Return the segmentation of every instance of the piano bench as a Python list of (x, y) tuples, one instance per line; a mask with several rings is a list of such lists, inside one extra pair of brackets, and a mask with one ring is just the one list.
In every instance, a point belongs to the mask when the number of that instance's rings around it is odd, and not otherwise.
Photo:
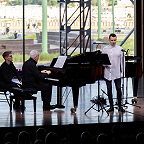
[(14, 94), (12, 95), (10, 95), (10, 111), (12, 111), (12, 104), (14, 99), (17, 100), (21, 101), (22, 109), (22, 113), (24, 113), (25, 105), (25, 100), (33, 100), (34, 108), (34, 112), (36, 112), (36, 101), (37, 97), (32, 96), (32, 95), (37, 93), (37, 90), (29, 88), (20, 88), (14, 87), (10, 90), (9, 91)]

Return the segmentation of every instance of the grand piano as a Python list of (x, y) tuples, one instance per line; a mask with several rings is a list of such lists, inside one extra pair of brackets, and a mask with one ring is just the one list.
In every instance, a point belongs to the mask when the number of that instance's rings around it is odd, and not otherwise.
[(73, 99), (73, 106), (76, 107), (78, 106), (78, 102), (79, 88), (86, 85), (86, 84), (90, 84), (95, 83), (95, 81), (103, 78), (103, 72), (102, 63), (109, 64), (110, 64), (107, 54), (101, 54), (100, 50), (95, 52), (87, 52), (73, 56), (69, 58), (66, 58), (65, 62), (62, 68), (59, 68), (55, 67), (55, 65), (58, 59), (56, 58), (53, 59), (50, 66), (38, 66), (38, 68), (40, 71), (45, 69), (46, 70), (51, 70), (51, 73), (48, 78), (45, 79), (45, 80), (53, 85), (57, 86), (57, 102), (56, 107), (61, 108), (65, 107), (62, 104), (62, 87), (66, 87), (67, 86), (72, 87)]
[[(73, 106), (76, 107), (78, 106), (78, 102), (79, 88), (86, 85), (87, 84), (91, 84), (95, 83), (95, 81), (102, 79), (103, 79), (103, 69), (102, 64), (106, 64), (108, 65), (110, 64), (109, 59), (107, 54), (103, 54), (99, 51), (94, 51), (96, 52), (87, 52), (73, 56), (69, 58), (66, 58), (63, 67), (59, 68), (55, 67), (55, 65), (57, 61), (58, 58), (54, 58), (50, 65), (51, 66), (42, 66), (44, 65), (38, 66), (38, 68), (40, 71), (45, 69), (46, 70), (51, 70), (52, 73), (45, 79), (45, 81), (50, 83), (53, 85), (57, 86), (57, 102), (56, 107), (60, 108), (64, 108), (64, 106), (62, 104), (62, 87), (66, 87), (67, 86), (72, 87), (73, 99)], [(141, 63), (130, 62), (133, 60), (139, 59), (139, 57), (127, 56), (126, 59), (126, 77), (130, 77), (135, 78), (141, 77), (142, 73), (142, 67)], [(137, 85), (134, 86), (137, 87)]]
[(138, 82), (139, 79), (142, 75), (142, 63), (140, 61), (142, 57), (140, 56), (125, 56), (126, 65), (125, 68), (126, 66), (125, 73), (125, 77), (128, 78), (132, 78), (133, 94), (132, 104), (133, 103), (137, 103), (137, 98)]
[[(126, 72), (125, 76), (128, 77), (137, 78), (135, 77), (140, 78), (142, 75), (142, 63), (141, 62), (137, 62), (137, 60), (139, 60), (143, 57), (139, 56), (125, 56), (126, 67), (126, 71), (124, 72)], [(136, 59), (136, 63), (135, 61)]]

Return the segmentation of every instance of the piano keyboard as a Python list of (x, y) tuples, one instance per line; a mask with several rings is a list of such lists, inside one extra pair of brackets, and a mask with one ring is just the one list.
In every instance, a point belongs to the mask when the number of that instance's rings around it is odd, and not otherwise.
[(59, 79), (49, 78), (45, 78), (46, 80), (55, 81), (59, 81)]

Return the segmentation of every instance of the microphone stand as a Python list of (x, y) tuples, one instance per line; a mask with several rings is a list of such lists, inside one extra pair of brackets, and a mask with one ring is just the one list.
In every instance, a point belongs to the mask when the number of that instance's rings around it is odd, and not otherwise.
[[(100, 64), (101, 60), (97, 60), (96, 62), (98, 67), (98, 99), (93, 100), (95, 101), (90, 100), (94, 103), (88, 110), (85, 111), (85, 115), (91, 108), (92, 110), (92, 108), (97, 111), (100, 112), (101, 109), (103, 113), (103, 108), (105, 110), (108, 115), (110, 114), (107, 112), (100, 99), (100, 89), (99, 91), (100, 83), (100, 76), (99, 72), (100, 68)], [(98, 109), (93, 108), (94, 107), (94, 105), (95, 105), (98, 104)]]
[[(129, 49), (126, 51), (122, 49), (121, 51), (123, 52), (123, 79), (122, 90), (122, 98), (124, 98), (124, 84), (125, 70), (125, 65), (124, 67), (125, 63), (125, 58), (124, 57), (125, 57), (124, 53), (126, 53), (127, 56), (128, 54)], [(126, 85), (126, 94), (127, 92), (127, 83)], [(126, 96), (126, 100), (127, 102), (127, 98)]]
[[(89, 109), (85, 111), (85, 115), (89, 110), (93, 109), (99, 112), (100, 112), (101, 109), (103, 113), (103, 111), (104, 109), (109, 116), (109, 113), (108, 113), (103, 105), (102, 101), (101, 103), (100, 93), (100, 89), (99, 91), (100, 87), (100, 66), (104, 63), (102, 61), (102, 57), (100, 56), (102, 56), (100, 51), (99, 50), (96, 54), (97, 59), (95, 61), (96, 63), (95, 68), (98, 69), (98, 99), (91, 100), (92, 103), (94, 103)], [(95, 109), (94, 106), (95, 105), (98, 104), (98, 109)]]
[[(127, 104), (138, 107), (138, 108), (142, 108), (141, 107), (133, 104), (128, 103), (127, 98), (128, 100), (128, 77), (126, 77), (126, 97), (125, 104), (122, 105), (126, 107), (127, 107), (126, 104)], [(124, 68), (125, 70), (124, 63), (124, 52), (126, 52), (127, 57), (128, 55), (129, 48), (127, 51), (126, 51), (122, 49), (121, 51), (123, 52), (123, 85), (122, 86), (123, 94), (122, 95), (124, 99)]]

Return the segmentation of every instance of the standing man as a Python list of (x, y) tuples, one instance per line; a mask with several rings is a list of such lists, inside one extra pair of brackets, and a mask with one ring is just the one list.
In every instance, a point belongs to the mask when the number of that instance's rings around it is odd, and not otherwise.
[(43, 110), (48, 110), (56, 108), (50, 105), (51, 99), (52, 89), (52, 85), (48, 84), (49, 83), (44, 82), (44, 79), (52, 72), (50, 71), (44, 70), (40, 72), (37, 67), (36, 65), (39, 59), (39, 52), (35, 50), (32, 50), (30, 53), (30, 58), (23, 64), (22, 71), (22, 83), (23, 83), (22, 87), (27, 88), (33, 88), (41, 91), (41, 95), (43, 103)]
[(125, 112), (121, 105), (122, 97), (121, 99), (122, 94), (121, 89), (121, 77), (123, 77), (124, 73), (123, 71), (125, 62), (122, 60), (124, 60), (123, 56), (122, 47), (116, 45), (117, 39), (116, 35), (112, 33), (112, 34), (109, 35), (109, 39), (110, 45), (104, 47), (102, 51), (102, 53), (104, 53), (108, 54), (108, 55), (111, 65), (104, 65), (104, 77), (106, 82), (108, 95), (110, 106), (110, 108), (106, 111), (109, 112), (114, 111), (113, 101), (112, 94), (112, 82), (114, 79), (114, 81), (116, 88), (117, 92), (118, 108), (119, 106), (118, 111)]
[(36, 32), (36, 37), (38, 41), (39, 39), (39, 37), (40, 31), (37, 25)]
[[(2, 64), (0, 68), (0, 88), (3, 88), (8, 90), (9, 89), (13, 87), (21, 87), (21, 78), (12, 61), (13, 59), (12, 55), (12, 51), (5, 51), (2, 55), (5, 61)], [(20, 103), (17, 99), (14, 104), (14, 108), (20, 108)], [(12, 80), (15, 75), (18, 78), (19, 82), (19, 84), (12, 81)]]
[(14, 35), (14, 39), (17, 39), (17, 32), (15, 31), (13, 35)]

